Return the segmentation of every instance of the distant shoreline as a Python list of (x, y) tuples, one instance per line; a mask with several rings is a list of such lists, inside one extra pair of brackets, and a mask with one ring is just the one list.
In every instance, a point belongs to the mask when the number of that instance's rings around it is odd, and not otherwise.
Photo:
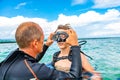
[(15, 43), (17, 42), (13, 39), (0, 39), (0, 44), (5, 43)]
[[(77, 40), (84, 40), (97, 39), (105, 39), (116, 38), (120, 38), (120, 37), (96, 37), (94, 38), (80, 38)], [(17, 42), (13, 39), (0, 39), (0, 44), (5, 43), (15, 43)], [(43, 40), (46, 41), (48, 39)]]

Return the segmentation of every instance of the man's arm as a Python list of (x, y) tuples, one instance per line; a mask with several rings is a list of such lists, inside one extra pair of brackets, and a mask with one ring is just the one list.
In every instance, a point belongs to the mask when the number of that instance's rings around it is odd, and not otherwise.
[(78, 46), (73, 46), (71, 47), (72, 51), (72, 62), (70, 72), (71, 73), (75, 75), (75, 77), (80, 77), (80, 76), (82, 73), (82, 66), (81, 57), (79, 53), (80, 53), (80, 47)]
[(48, 48), (48, 47), (45, 43), (43, 47), (43, 52), (39, 53), (36, 58), (36, 61), (39, 62), (41, 60)]
[(36, 61), (39, 62), (41, 60), (49, 46), (53, 44), (51, 43), (55, 42), (52, 40), (53, 34), (54, 33), (50, 33), (50, 34), (46, 42), (43, 47), (43, 52), (39, 53), (36, 58)]

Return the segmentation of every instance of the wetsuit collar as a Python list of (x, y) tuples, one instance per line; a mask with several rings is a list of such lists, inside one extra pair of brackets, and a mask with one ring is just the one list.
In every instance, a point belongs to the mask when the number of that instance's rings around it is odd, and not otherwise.
[(24, 57), (28, 60), (32, 61), (36, 61), (37, 60), (33, 57), (24, 52), (19, 50), (19, 48), (17, 48), (16, 51), (24, 55)]

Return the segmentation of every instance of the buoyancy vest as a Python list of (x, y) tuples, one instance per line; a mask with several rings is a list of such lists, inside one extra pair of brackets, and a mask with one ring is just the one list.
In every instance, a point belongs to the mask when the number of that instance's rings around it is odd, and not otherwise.
[(67, 59), (69, 59), (67, 60), (72, 61), (72, 51), (71, 49), (68, 56), (66, 56), (58, 57), (60, 53), (60, 51), (54, 53), (53, 58), (53, 67), (55, 63), (56, 62), (60, 60)]
[[(52, 64), (54, 67), (55, 62), (60, 61), (58, 60), (69, 59), (67, 60), (72, 61), (72, 51), (71, 49), (68, 56), (66, 56), (58, 57), (60, 53), (60, 51), (58, 51), (53, 54), (53, 59)], [(88, 57), (92, 60), (93, 60), (93, 58), (87, 55), (82, 51), (79, 52), (81, 53)]]

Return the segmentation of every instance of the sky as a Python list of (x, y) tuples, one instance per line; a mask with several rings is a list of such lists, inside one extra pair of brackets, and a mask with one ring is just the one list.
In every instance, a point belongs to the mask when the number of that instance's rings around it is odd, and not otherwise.
[(69, 23), (73, 29), (77, 32), (79, 38), (87, 38), (106, 37), (120, 37), (120, 0), (0, 0), (0, 39), (14, 39), (14, 36), (17, 26), (23, 22), (30, 21), (32, 21), (38, 23), (42, 28), (44, 32), (45, 36), (45, 38), (52, 32), (54, 32), (59, 24), (64, 24), (62, 25)]

